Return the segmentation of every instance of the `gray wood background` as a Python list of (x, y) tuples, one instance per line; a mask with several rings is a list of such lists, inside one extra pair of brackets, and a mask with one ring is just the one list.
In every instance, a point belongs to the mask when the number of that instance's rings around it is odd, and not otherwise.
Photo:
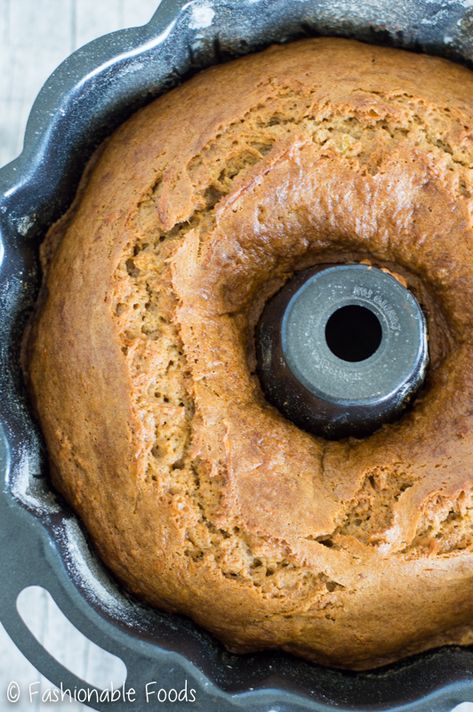
[[(0, 0), (0, 166), (11, 160), (21, 151), (25, 123), (34, 98), (49, 75), (62, 60), (78, 47), (100, 35), (125, 27), (144, 24), (159, 4), (159, 0)], [(120, 685), (124, 675), (123, 663), (98, 648), (76, 631), (65, 618), (45, 591), (36, 587), (22, 592), (18, 606), (30, 627), (43, 645), (71, 670), (89, 682), (105, 687), (112, 681)], [(37, 693), (30, 702), (29, 685), (35, 685), (31, 690), (42, 692), (51, 688), (51, 684), (41, 676), (16, 648), (0, 624), (0, 711), (11, 709), (20, 712), (38, 712), (55, 709), (76, 712), (90, 708), (77, 703), (55, 705), (41, 702)], [(22, 692), (21, 700), (15, 705), (6, 702), (7, 686), (12, 681), (18, 681)], [(456, 708), (457, 712), (473, 712), (473, 701)]]

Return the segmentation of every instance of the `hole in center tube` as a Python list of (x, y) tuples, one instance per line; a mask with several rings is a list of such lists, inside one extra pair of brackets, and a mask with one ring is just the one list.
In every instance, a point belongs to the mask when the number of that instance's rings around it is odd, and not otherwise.
[(325, 329), (325, 334), (327, 345), (334, 355), (343, 360), (350, 362), (357, 362), (365, 360), (374, 354), (379, 347), (382, 339), (382, 329), (379, 319), (369, 308), (358, 305), (347, 305), (336, 310), (328, 319)]

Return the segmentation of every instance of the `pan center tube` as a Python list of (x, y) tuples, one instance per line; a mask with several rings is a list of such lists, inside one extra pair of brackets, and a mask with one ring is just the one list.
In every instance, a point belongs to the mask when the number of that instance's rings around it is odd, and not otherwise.
[(427, 330), (424, 314), (414, 294), (386, 271), (363, 264), (345, 264), (319, 267), (298, 273), (266, 304), (256, 331), (256, 347), (259, 377), (267, 399), (290, 420), (307, 431), (332, 439), (354, 436), (366, 436), (384, 424), (397, 418), (412, 400), (423, 382), (428, 362)]

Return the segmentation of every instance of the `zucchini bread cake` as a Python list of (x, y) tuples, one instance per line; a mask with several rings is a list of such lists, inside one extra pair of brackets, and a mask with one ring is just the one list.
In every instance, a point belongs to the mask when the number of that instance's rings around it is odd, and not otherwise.
[[(278, 46), (204, 71), (139, 111), (104, 144), (90, 164), (71, 209), (50, 231), (42, 247), (43, 285), (25, 342), (25, 372), (49, 453), (52, 480), (83, 521), (104, 561), (129, 590), (156, 607), (189, 615), (236, 652), (277, 647), (324, 664), (355, 669), (372, 668), (437, 645), (473, 643), (473, 75), (469, 70), (441, 59), (339, 39), (318, 38)], [(266, 302), (298, 270), (329, 263), (366, 261), (400, 275), (422, 305), (428, 323), (430, 362), (426, 384), (410, 411), (367, 437), (329, 441), (302, 431), (265, 400), (256, 372), (254, 330)]]

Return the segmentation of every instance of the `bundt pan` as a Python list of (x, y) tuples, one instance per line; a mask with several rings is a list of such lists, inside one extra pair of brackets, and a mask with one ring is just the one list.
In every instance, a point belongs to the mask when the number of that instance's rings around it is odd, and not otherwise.
[[(24, 325), (37, 292), (40, 277), (37, 260), (38, 246), (48, 227), (70, 204), (86, 161), (100, 141), (132, 111), (202, 67), (279, 42), (306, 35), (338, 35), (447, 56), (469, 64), (473, 59), (473, 8), (471, 0), (372, 0), (365, 2), (347, 0), (164, 0), (149, 24), (108, 35), (75, 52), (48, 80), (35, 103), (28, 123), (23, 154), (0, 172), (1, 281), (0, 290), (0, 417), (0, 465), (3, 479), (0, 500), (0, 618), (13, 640), (39, 671), (54, 683), (87, 689), (87, 685), (64, 668), (41, 647), (20, 618), (16, 606), (17, 595), (28, 585), (40, 585), (48, 590), (72, 623), (98, 645), (123, 659), (128, 671), (126, 686), (136, 688), (139, 697), (131, 708), (138, 711), (148, 709), (144, 695), (145, 684), (158, 676), (161, 686), (180, 688), (185, 680), (196, 690), (195, 710), (214, 712), (277, 710), (281, 712), (347, 710), (447, 711), (464, 700), (473, 700), (473, 649), (448, 647), (369, 673), (351, 673), (319, 667), (276, 652), (239, 656), (229, 654), (217, 642), (186, 619), (161, 613), (130, 599), (111, 578), (93, 552), (80, 525), (68, 508), (50, 491), (40, 433), (31, 416), (19, 369), (19, 348)], [(112, 707), (118, 712), (131, 709), (128, 702), (117, 702)], [(95, 709), (110, 709), (106, 702)]]

